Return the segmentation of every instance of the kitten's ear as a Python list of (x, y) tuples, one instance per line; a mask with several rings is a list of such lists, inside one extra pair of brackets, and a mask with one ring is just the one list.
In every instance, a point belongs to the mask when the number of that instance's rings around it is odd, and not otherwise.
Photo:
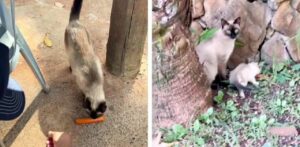
[(221, 21), (221, 25), (223, 29), (225, 25), (229, 25), (229, 24), (226, 20), (222, 18)]
[(234, 20), (234, 24), (236, 24), (240, 25), (241, 21), (241, 17), (239, 17)]

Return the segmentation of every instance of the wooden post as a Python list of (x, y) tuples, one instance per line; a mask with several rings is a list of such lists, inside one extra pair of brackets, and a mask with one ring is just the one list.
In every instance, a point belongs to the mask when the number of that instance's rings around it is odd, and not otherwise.
[(106, 65), (109, 71), (113, 74), (119, 76), (134, 77), (138, 74), (141, 64), (141, 60), (143, 52), (147, 31), (147, 0), (113, 0), (113, 4), (112, 8), (111, 17), (109, 37), (107, 45), (107, 50)]

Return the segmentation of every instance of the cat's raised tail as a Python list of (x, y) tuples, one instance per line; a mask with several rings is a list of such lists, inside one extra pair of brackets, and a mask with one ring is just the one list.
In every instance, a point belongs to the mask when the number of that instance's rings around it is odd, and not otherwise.
[(73, 3), (71, 10), (69, 22), (76, 20), (77, 20), (79, 19), (82, 5), (82, 1), (84, 0), (74, 0)]

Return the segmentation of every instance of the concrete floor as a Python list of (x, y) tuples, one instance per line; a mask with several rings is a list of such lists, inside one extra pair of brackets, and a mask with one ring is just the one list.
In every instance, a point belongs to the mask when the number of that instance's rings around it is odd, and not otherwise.
[[(69, 17), (69, 10), (73, 0), (56, 0), (66, 6), (63, 8), (54, 7), (54, 0), (18, 0), (16, 6), (17, 24), (28, 42), (47, 81), (51, 88), (51, 92), (48, 94), (41, 93), (41, 88), (25, 61), (21, 58), (20, 62), (12, 75), (21, 85), (25, 91), (26, 97), (26, 108), (22, 116), (16, 120), (10, 121), (0, 121), (0, 139), (3, 139), (7, 146), (18, 147), (38, 147), (45, 146), (46, 134), (50, 130), (69, 132), (72, 134), (74, 146), (83, 147), (106, 146), (147, 146), (147, 57), (145, 48), (142, 65), (139, 75), (134, 79), (127, 79), (116, 77), (105, 71), (105, 89), (108, 108), (106, 115), (108, 120), (105, 123), (80, 126), (74, 124), (74, 119), (88, 116), (82, 107), (82, 97), (69, 71), (65, 53), (63, 40), (64, 30), (67, 24)], [(85, 0), (82, 9), (81, 19), (89, 31), (95, 47), (103, 64), (105, 61), (106, 45), (109, 29), (110, 12), (112, 4), (112, 0), (98, 0), (96, 4), (94, 0)], [(48, 48), (43, 45), (43, 38), (46, 33), (50, 34), (50, 38), (53, 42), (53, 48)]]

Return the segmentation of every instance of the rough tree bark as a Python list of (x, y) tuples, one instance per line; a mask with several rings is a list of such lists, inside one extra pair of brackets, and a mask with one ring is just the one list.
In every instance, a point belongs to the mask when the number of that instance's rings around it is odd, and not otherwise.
[(180, 124), (187, 125), (192, 121), (210, 106), (212, 101), (211, 96), (211, 91), (206, 77), (198, 60), (198, 58), (194, 49), (193, 43), (191, 43), (191, 35), (189, 28), (192, 19), (191, 18), (192, 9), (191, 0), (153, 0), (153, 48), (153, 76), (153, 129), (154, 133), (160, 128), (170, 127), (175, 124)]
[(142, 55), (147, 32), (147, 0), (113, 0), (113, 4), (112, 9), (110, 26), (109, 37), (107, 45), (107, 52), (106, 65), (109, 71), (113, 74), (119, 76), (134, 77), (138, 74), (141, 64)]

